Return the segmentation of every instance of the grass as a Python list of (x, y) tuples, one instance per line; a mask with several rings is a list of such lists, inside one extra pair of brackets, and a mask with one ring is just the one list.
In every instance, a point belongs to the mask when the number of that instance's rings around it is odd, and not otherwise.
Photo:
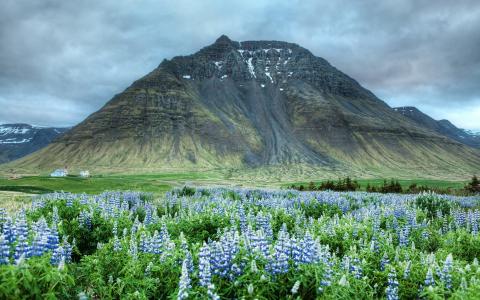
[(0, 207), (6, 209), (9, 213), (20, 210), (21, 209), (25, 207), (29, 207), (31, 205), (31, 201), (30, 194), (8, 191), (0, 191)]
[(159, 179), (152, 176), (126, 176), (100, 176), (88, 178), (73, 177), (57, 178), (38, 176), (31, 176), (13, 180), (7, 179), (0, 179), (0, 190), (6, 191), (29, 192), (27, 193), (37, 194), (55, 191), (63, 191), (75, 193), (86, 193), (91, 194), (100, 193), (106, 190), (140, 190), (145, 192), (162, 193), (172, 188), (173, 183), (164, 182), (165, 177)]
[[(106, 190), (135, 190), (157, 194), (163, 193), (175, 187), (192, 184), (199, 185), (240, 185), (247, 183), (240, 180), (230, 180), (219, 173), (199, 172), (186, 172), (184, 173), (173, 173), (126, 175), (104, 175), (94, 176), (86, 179), (81, 177), (71, 176), (60, 178), (54, 178), (46, 176), (28, 176), (17, 179), (12, 179), (0, 178), (0, 191), (4, 191), (21, 192), (31, 194), (39, 194), (57, 191), (63, 191), (75, 193), (84, 193), (93, 194), (100, 193)], [(407, 188), (410, 184), (415, 183), (432, 187), (444, 189), (449, 188), (458, 189), (463, 188), (468, 180), (462, 181), (454, 181), (423, 179), (402, 179), (398, 180), (403, 188)], [(307, 186), (309, 182), (307, 181), (271, 183), (260, 181), (246, 185), (269, 187), (287, 187), (293, 184), (298, 185), (302, 184)], [(383, 184), (383, 179), (360, 179), (359, 182), (363, 191), (368, 183), (372, 186), (379, 186)], [(319, 184), (323, 180), (317, 180), (313, 182)]]

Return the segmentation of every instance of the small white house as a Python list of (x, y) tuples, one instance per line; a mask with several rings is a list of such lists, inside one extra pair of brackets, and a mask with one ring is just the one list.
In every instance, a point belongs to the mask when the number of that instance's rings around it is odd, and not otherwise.
[(66, 177), (68, 174), (68, 170), (66, 169), (57, 169), (49, 175), (52, 177)]
[(88, 170), (84, 170), (80, 172), (80, 176), (84, 178), (86, 178), (90, 177), (90, 172)]

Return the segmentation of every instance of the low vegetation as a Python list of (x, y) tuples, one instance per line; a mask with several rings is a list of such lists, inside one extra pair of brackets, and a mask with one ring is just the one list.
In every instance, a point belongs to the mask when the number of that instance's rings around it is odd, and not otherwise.
[(480, 267), (478, 261), (480, 250), (479, 220), (480, 216), (480, 198), (423, 193), (416, 195), (324, 191), (302, 192), (291, 190), (263, 190), (183, 187), (167, 193), (158, 200), (151, 194), (132, 192), (107, 192), (97, 195), (58, 193), (35, 196), (31, 208), (9, 213), (0, 210), (0, 299), (55, 299), (237, 299), (369, 299), (373, 298), (404, 299), (427, 298), (477, 299), (480, 291)]
[(328, 190), (333, 191), (358, 191), (363, 190), (372, 193), (397, 193), (416, 194), (426, 192), (435, 192), (439, 194), (471, 195), (480, 193), (480, 180), (475, 176), (473, 176), (470, 182), (462, 187), (457, 186), (456, 188), (438, 186), (438, 182), (436, 186), (431, 186), (424, 184), (414, 182), (410, 182), (408, 186), (402, 185), (399, 180), (393, 179), (388, 181), (384, 179), (381, 185), (373, 183), (367, 181), (363, 188), (359, 180), (354, 180), (349, 177), (335, 181), (328, 180), (317, 183), (312, 181), (307, 184), (292, 184), (287, 187), (301, 191), (324, 191)]

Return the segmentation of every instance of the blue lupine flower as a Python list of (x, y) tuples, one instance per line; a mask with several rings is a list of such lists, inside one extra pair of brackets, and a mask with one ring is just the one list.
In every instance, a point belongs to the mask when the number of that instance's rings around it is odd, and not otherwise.
[(15, 252), (14, 257), (17, 261), (22, 255), (26, 258), (30, 256), (31, 255), (30, 250), (30, 248), (27, 241), (28, 233), (28, 227), (25, 219), (25, 215), (23, 214), (22, 213), (16, 223), (16, 232), (17, 240), (15, 248)]
[(65, 260), (66, 264), (67, 263), (71, 262), (71, 259), (73, 247), (72, 246), (68, 241), (66, 236), (64, 236), (63, 241), (63, 247), (64, 251), (63, 256)]
[(53, 252), (50, 261), (52, 265), (57, 266), (58, 266), (60, 262), (63, 258), (64, 261), (64, 250), (62, 246), (58, 246)]
[(199, 255), (199, 275), (200, 285), (204, 287), (208, 287), (210, 285), (211, 281), (211, 273), (210, 258), (211, 260), (210, 253), (210, 248), (204, 241), (204, 243), (200, 250)]
[(428, 240), (429, 236), (429, 232), (427, 230), (423, 230), (422, 233), (422, 239), (427, 240)]
[(149, 263), (146, 268), (144, 274), (147, 277), (151, 276), (151, 269), (153, 266), (153, 262), (149, 262)]
[(59, 218), (60, 220), (58, 213), (58, 209), (55, 205), (53, 208), (52, 223), (56, 226), (59, 222)]
[(193, 273), (194, 269), (193, 260), (192, 256), (189, 250), (188, 250), (186, 251), (185, 252), (185, 260), (187, 264), (188, 271), (191, 273)]
[(386, 289), (386, 296), (387, 300), (397, 300), (399, 299), (398, 294), (398, 282), (396, 277), (396, 273), (394, 268), (391, 268), (391, 269), (388, 275), (388, 286)]
[(220, 297), (216, 294), (214, 290), (214, 286), (213, 284), (209, 284), (207, 288), (208, 288), (207, 293), (207, 294), (209, 298), (209, 299), (214, 300), (220, 300)]
[(44, 233), (40, 232), (36, 232), (32, 245), (32, 256), (42, 256), (44, 252), (48, 251), (48, 238)]
[(447, 289), (451, 289), (452, 287), (452, 276), (451, 272), (453, 268), (453, 258), (452, 254), (449, 254), (445, 260), (443, 269), (441, 273), (441, 279), (445, 285), (445, 286)]
[(0, 265), (5, 264), (9, 264), (10, 252), (10, 247), (9, 242), (5, 236), (4, 234), (0, 234)]
[(140, 251), (145, 253), (149, 252), (150, 248), (150, 244), (149, 239), (146, 235), (145, 231), (142, 231), (140, 235), (140, 242), (139, 249)]
[(384, 271), (387, 265), (390, 264), (390, 261), (386, 252), (385, 252), (380, 262), (380, 266), (382, 271)]
[(425, 286), (431, 286), (435, 285), (435, 281), (433, 277), (433, 273), (431, 268), (429, 268), (427, 272), (425, 281), (424, 282)]
[(117, 235), (115, 235), (114, 238), (113, 246), (113, 250), (116, 252), (120, 251), (121, 249), (120, 241)]
[(324, 273), (322, 279), (320, 283), (320, 287), (318, 288), (319, 292), (323, 292), (324, 288), (330, 286), (332, 282), (331, 283), (333, 272), (332, 268), (332, 264), (327, 258), (327, 260), (324, 265)]
[(132, 233), (132, 236), (130, 240), (129, 249), (129, 254), (133, 257), (131, 258), (136, 259), (138, 255), (138, 248), (136, 239), (134, 235)]
[(408, 279), (410, 275), (411, 263), (411, 261), (408, 261), (405, 267), (405, 268), (403, 276), (404, 279)]
[(291, 290), (291, 292), (293, 295), (297, 294), (300, 286), (300, 281), (297, 280), (294, 284)]
[(289, 269), (289, 265), (288, 258), (283, 252), (277, 253), (279, 252), (275, 252), (273, 256), (269, 259), (269, 262), (266, 267), (267, 272), (268, 272), (273, 275), (282, 274), (283, 274), (287, 273)]
[(410, 228), (407, 226), (406, 226), (400, 231), (399, 238), (399, 243), (400, 247), (407, 247), (409, 243), (409, 234)]
[(373, 253), (378, 253), (379, 250), (379, 246), (377, 241), (377, 237), (375, 236), (373, 236), (370, 244), (370, 251), (375, 252)]
[(363, 275), (363, 270), (360, 264), (361, 264), (360, 260), (358, 258), (354, 258), (351, 263), (350, 266), (350, 271), (354, 276), (357, 279), (361, 279)]
[(150, 243), (150, 252), (156, 254), (161, 254), (162, 252), (162, 241), (161, 237), (158, 232), (156, 229)]
[(16, 239), (15, 231), (15, 226), (12, 221), (8, 216), (4, 222), (2, 231), (3, 231), (4, 238), (10, 243), (13, 243)]
[(182, 264), (182, 270), (180, 279), (179, 284), (179, 290), (177, 298), (179, 300), (187, 299), (188, 297), (188, 292), (191, 287), (190, 280), (187, 263), (185, 259)]

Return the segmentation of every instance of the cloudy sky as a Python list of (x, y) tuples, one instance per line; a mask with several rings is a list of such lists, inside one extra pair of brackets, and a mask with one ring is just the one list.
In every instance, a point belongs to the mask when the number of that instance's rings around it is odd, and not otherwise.
[(155, 68), (165, 58), (192, 53), (211, 43), (223, 33), (235, 40), (280, 40), (298, 43), (354, 78), (392, 106), (414, 105), (437, 119), (447, 118), (462, 128), (480, 130), (480, 2), (476, 0), (467, 1), (425, 0), (339, 1), (299, 0), (277, 1), (248, 0), (238, 1), (89, 0), (77, 1), (53, 0), (34, 1), (26, 0), (2, 0), (0, 15), (0, 122), (25, 122), (40, 125), (74, 125), (101, 107), (115, 94), (126, 88), (131, 82)]

